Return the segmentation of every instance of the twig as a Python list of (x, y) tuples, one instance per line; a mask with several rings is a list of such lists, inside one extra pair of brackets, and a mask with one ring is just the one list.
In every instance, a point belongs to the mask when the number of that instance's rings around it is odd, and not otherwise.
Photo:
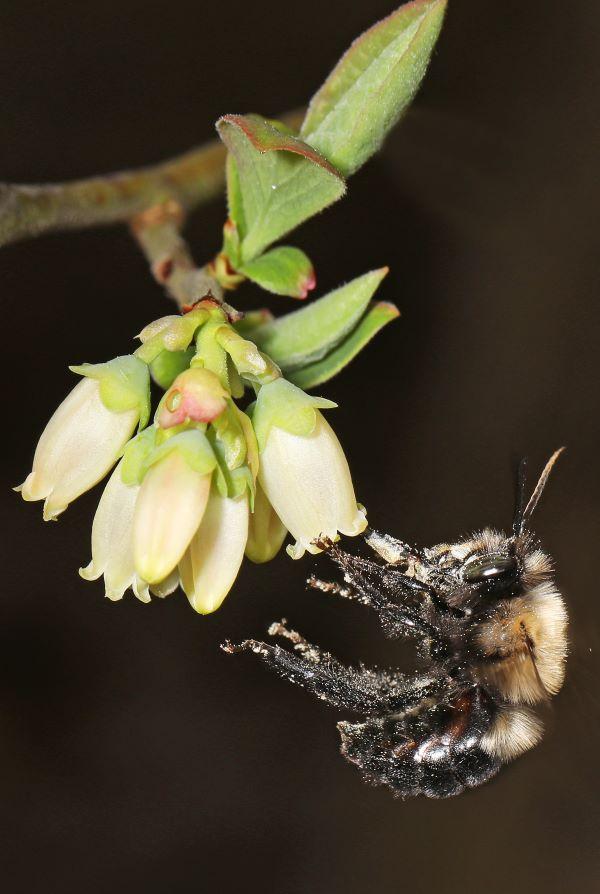
[(170, 199), (148, 209), (132, 218), (130, 224), (132, 233), (148, 261), (155, 279), (177, 303), (181, 310), (186, 310), (205, 297), (211, 297), (222, 306), (232, 321), (241, 318), (242, 314), (223, 301), (223, 289), (219, 283), (206, 268), (200, 268), (196, 266), (188, 247), (180, 232), (185, 220), (185, 212), (181, 205), (174, 200)]
[(148, 208), (171, 198), (187, 211), (220, 194), (224, 186), (225, 149), (219, 142), (214, 141), (179, 157), (155, 166), (60, 184), (38, 185), (0, 184), (0, 245), (52, 231), (110, 224), (128, 220)]
[[(187, 212), (220, 194), (224, 186), (225, 146), (215, 140), (175, 158), (154, 166), (59, 184), (36, 185), (0, 184), (0, 246), (47, 232), (96, 226), (128, 221), (147, 209), (171, 199), (176, 202)], [(284, 116), (283, 120), (292, 128), (297, 127), (302, 119), (302, 112), (295, 111)]]

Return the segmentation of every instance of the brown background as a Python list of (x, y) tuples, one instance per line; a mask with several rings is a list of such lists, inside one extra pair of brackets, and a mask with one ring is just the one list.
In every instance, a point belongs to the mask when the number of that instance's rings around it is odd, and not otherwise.
[[(25, 476), (41, 426), (73, 382), (66, 363), (102, 360), (131, 349), (131, 335), (169, 308), (123, 228), (48, 237), (0, 252), (3, 322), (4, 440), (13, 447), (2, 468), (3, 582), (0, 604), (2, 855), (7, 892), (94, 892), (281, 891), (291, 894), (488, 891), (595, 891), (599, 866), (598, 558), (599, 554), (597, 212), (598, 3), (453, 0), (442, 39), (415, 108), (378, 157), (351, 181), (349, 197), (294, 237), (316, 262), (320, 291), (386, 262), (393, 269), (380, 294), (398, 303), (404, 316), (325, 391), (341, 405), (333, 417), (373, 524), (419, 544), (455, 537), (486, 523), (507, 525), (512, 507), (511, 458), (527, 452), (536, 471), (555, 447), (568, 445), (536, 519), (539, 533), (554, 558), (570, 610), (572, 646), (567, 684), (554, 704), (545, 741), (491, 784), (456, 800), (395, 802), (386, 791), (366, 787), (337, 754), (336, 712), (268, 675), (248, 658), (229, 659), (217, 649), (223, 638), (257, 634), (280, 615), (344, 659), (407, 665), (411, 654), (387, 641), (367, 611), (305, 591), (303, 581), (313, 568), (330, 573), (325, 560), (246, 567), (224, 608), (210, 619), (194, 616), (182, 595), (144, 607), (130, 596), (118, 605), (104, 600), (101, 586), (80, 582), (75, 569), (89, 559), (89, 525), (99, 493), (81, 499), (56, 525), (42, 525), (38, 506), (25, 505), (7, 489)], [(304, 102), (351, 39), (393, 5), (385, 0), (245, 4), (166, 2), (41, 3), (24, 0), (3, 5), (1, 177), (12, 181), (58, 180), (158, 160), (211, 137), (213, 122), (220, 113), (255, 110), (271, 115)], [(195, 215), (188, 230), (199, 260), (217, 250), (224, 207), (219, 202)], [(242, 307), (265, 299), (250, 290), (238, 296)]]

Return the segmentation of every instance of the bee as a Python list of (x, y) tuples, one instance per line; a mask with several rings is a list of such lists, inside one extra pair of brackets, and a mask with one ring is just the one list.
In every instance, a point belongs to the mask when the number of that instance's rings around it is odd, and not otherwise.
[(271, 625), (268, 634), (285, 639), (290, 648), (250, 639), (235, 646), (228, 642), (221, 647), (228, 653), (252, 652), (279, 675), (300, 686), (336, 708), (358, 715), (359, 720), (338, 722), (342, 755), (359, 769), (367, 782), (389, 787), (397, 797), (447, 798), (487, 782), (507, 763), (537, 745), (543, 735), (543, 724), (536, 709), (559, 691), (563, 683), (567, 650), (567, 611), (554, 581), (551, 558), (539, 548), (528, 525), (562, 447), (551, 456), (525, 506), (525, 463), (520, 466), (515, 514), (511, 536), (489, 528), (458, 542), (418, 550), (390, 536), (370, 529), (364, 539), (380, 560), (374, 561), (347, 553), (329, 539), (317, 541), (343, 572), (343, 584), (308, 579), (313, 588), (358, 602), (376, 611), (388, 637), (410, 637), (415, 640), (423, 670), (413, 674), (346, 666), (287, 626), (285, 620)]

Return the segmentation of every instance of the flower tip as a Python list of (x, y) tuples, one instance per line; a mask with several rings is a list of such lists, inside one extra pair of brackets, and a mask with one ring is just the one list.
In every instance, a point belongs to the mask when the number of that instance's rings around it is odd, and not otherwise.
[(132, 583), (132, 589), (136, 597), (143, 603), (147, 604), (151, 602), (150, 592), (148, 583), (136, 576)]
[(21, 485), (13, 488), (13, 491), (20, 493), (23, 499), (28, 502), (32, 502), (40, 500), (45, 500), (43, 510), (43, 521), (49, 521), (56, 520), (57, 516), (61, 514), (67, 507), (67, 502), (63, 505), (52, 499), (53, 490), (47, 486), (43, 486), (41, 482), (36, 480), (36, 474), (33, 470)]
[(90, 581), (96, 580), (103, 574), (102, 570), (97, 570), (95, 566), (93, 559), (87, 566), (79, 568), (78, 571), (79, 576), (84, 579)]
[(60, 505), (53, 503), (50, 496), (44, 501), (43, 514), (43, 521), (57, 521), (59, 515), (63, 513), (66, 509), (68, 504)]
[(297, 541), (293, 544), (286, 545), (286, 552), (292, 560), (297, 560), (303, 557), (306, 551), (305, 545)]
[(136, 556), (135, 561), (136, 573), (149, 585), (158, 585), (170, 574), (174, 566), (170, 564), (168, 566), (160, 555)]
[(33, 470), (27, 476), (25, 480), (19, 485), (13, 488), (15, 492), (20, 493), (23, 499), (28, 502), (47, 498), (50, 492), (48, 487), (42, 487), (36, 480), (36, 474)]
[(348, 536), (356, 536), (364, 532), (368, 525), (367, 514), (366, 508), (361, 504), (357, 504), (357, 512), (349, 528), (340, 532)]
[(188, 600), (191, 607), (200, 615), (208, 615), (213, 613), (219, 609), (225, 597), (218, 599), (198, 598), (193, 595), (188, 595)]

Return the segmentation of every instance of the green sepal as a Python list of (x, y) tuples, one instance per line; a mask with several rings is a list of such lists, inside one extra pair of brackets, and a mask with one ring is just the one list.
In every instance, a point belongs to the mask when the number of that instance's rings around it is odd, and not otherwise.
[(246, 458), (246, 440), (243, 429), (232, 401), (229, 401), (227, 409), (211, 423), (214, 431), (216, 440), (220, 445), (223, 459), (228, 469), (232, 470), (237, 468), (243, 464)]
[(297, 248), (290, 246), (280, 246), (265, 253), (239, 267), (239, 272), (265, 290), (280, 295), (284, 295), (300, 299), (306, 298), (309, 292), (314, 288), (316, 281), (313, 264), (304, 252)]
[(251, 511), (254, 505), (255, 485), (255, 478), (247, 464), (243, 464), (233, 469), (229, 468), (226, 457), (226, 452), (224, 444), (218, 438), (215, 431), (211, 428), (207, 436), (217, 460), (214, 472), (213, 482), (221, 496), (232, 498), (241, 496), (248, 488)]
[(255, 490), (255, 482), (252, 473), (247, 465), (243, 465), (231, 471), (230, 475), (231, 483), (229, 496), (233, 498), (241, 496), (248, 490), (250, 511), (252, 512), (254, 508)]
[(252, 515), (249, 521), (248, 537), (245, 552), (246, 557), (255, 563), (262, 563), (272, 560), (279, 551), (287, 534), (287, 530), (278, 517), (261, 487), (257, 484), (252, 510)]
[(273, 380), (281, 375), (279, 368), (270, 358), (259, 350), (254, 342), (243, 338), (232, 326), (225, 324), (220, 327), (216, 333), (216, 337), (221, 348), (229, 355), (239, 374), (243, 379), (253, 383), (264, 384)]
[(148, 366), (136, 356), (126, 355), (101, 364), (86, 364), (68, 367), (71, 371), (85, 377), (96, 379), (99, 383), (100, 397), (106, 408), (113, 412), (118, 413), (137, 408), (139, 412), (139, 431), (146, 426), (150, 413), (150, 383)]
[(231, 358), (228, 355), (227, 360), (227, 372), (229, 383), (229, 389), (232, 397), (236, 399), (240, 399), (244, 396), (245, 390), (244, 383)]
[(300, 388), (309, 389), (317, 386), (332, 378), (354, 359), (357, 355), (385, 325), (400, 316), (398, 309), (392, 304), (385, 302), (380, 302), (371, 308), (348, 337), (323, 359), (314, 363), (288, 373), (289, 379)]
[(142, 431), (128, 442), (124, 449), (122, 462), (120, 467), (122, 482), (128, 485), (139, 485), (145, 472), (147, 459), (155, 448), (157, 430), (156, 426), (152, 425)]
[(179, 432), (156, 446), (146, 458), (144, 463), (143, 474), (151, 467), (175, 450), (179, 452), (193, 470), (201, 474), (208, 474), (213, 471), (217, 463), (217, 459), (206, 435), (201, 431), (195, 428)]
[(213, 484), (216, 488), (219, 494), (224, 498), (229, 496), (228, 481), (228, 476), (225, 475), (226, 466), (223, 462), (219, 461), (218, 452), (218, 448), (213, 444), (214, 449), (217, 456), (217, 464), (215, 467), (213, 474)]
[(163, 350), (174, 352), (186, 350), (193, 340), (198, 328), (208, 320), (210, 313), (206, 308), (197, 308), (182, 315), (170, 315), (154, 321), (146, 326), (137, 337), (141, 339), (142, 345), (136, 350), (136, 356), (148, 363), (154, 361)]
[(253, 477), (253, 481), (256, 481), (259, 469), (259, 455), (258, 446), (255, 433), (250, 416), (247, 412), (242, 411), (236, 404), (232, 402), (233, 407), (244, 435), (246, 443), (246, 463), (249, 467)]
[(271, 427), (275, 426), (293, 434), (307, 436), (314, 430), (317, 418), (316, 410), (334, 408), (338, 405), (329, 400), (305, 394), (302, 390), (283, 378), (279, 378), (261, 388), (252, 411), (252, 422), (260, 452), (264, 450)]
[(248, 491), (250, 511), (253, 511), (255, 495), (255, 483), (248, 466), (244, 465), (234, 470), (229, 470), (224, 462), (219, 461), (214, 472), (214, 483), (217, 490), (222, 497), (231, 498), (235, 498), (243, 495), (246, 490)]
[(196, 353), (191, 363), (192, 367), (201, 367), (209, 370), (217, 375), (223, 387), (229, 391), (229, 384), (227, 354), (219, 342), (217, 336), (223, 325), (223, 318), (217, 315), (203, 326), (199, 331), (196, 338)]
[(316, 148), (347, 177), (355, 172), (379, 149), (385, 137), (412, 101), (425, 74), (432, 52), (441, 29), (447, 0), (412, 0), (376, 24), (355, 40), (311, 101), (301, 129), (301, 137)]
[(286, 372), (318, 361), (334, 348), (356, 325), (363, 314), (377, 288), (387, 273), (389, 268), (385, 267), (364, 274), (304, 307), (262, 325), (252, 331), (252, 340), (263, 350)]
[(177, 376), (188, 368), (194, 356), (195, 352), (194, 348), (189, 348), (184, 351), (172, 351), (162, 350), (152, 362), (150, 365), (150, 371), (153, 381), (165, 391), (169, 389)]
[(338, 171), (315, 149), (293, 135), (277, 122), (270, 122), (257, 115), (227, 115), (218, 120), (216, 127), (221, 138), (235, 158), (236, 166), (230, 173), (230, 214), (241, 236), (241, 260), (245, 263), (260, 255), (267, 247), (304, 221), (340, 198), (345, 192), (345, 181)]

